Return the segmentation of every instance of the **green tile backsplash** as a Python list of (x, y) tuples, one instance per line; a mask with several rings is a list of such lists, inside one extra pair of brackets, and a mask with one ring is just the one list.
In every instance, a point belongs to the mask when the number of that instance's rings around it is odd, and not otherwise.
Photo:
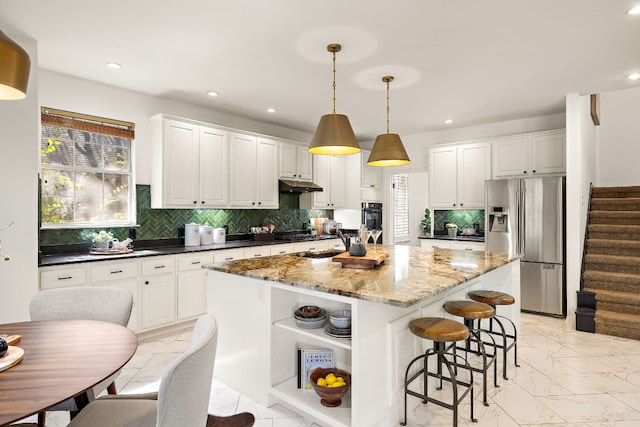
[[(308, 223), (309, 218), (318, 217), (333, 218), (333, 212), (324, 210), (309, 210), (299, 209), (299, 196), (295, 194), (280, 194), (278, 210), (224, 209), (151, 209), (150, 185), (136, 185), (137, 205), (137, 221), (139, 225), (136, 229), (136, 239), (153, 239), (178, 237), (178, 228), (192, 222), (219, 227), (228, 225), (230, 234), (248, 233), (250, 226), (259, 226), (268, 221), (274, 224), (276, 231), (295, 230), (300, 230), (303, 223)], [(99, 229), (44, 229), (40, 231), (40, 245), (81, 243), (89, 241), (86, 233), (101, 230)], [(116, 238), (122, 240), (128, 237), (128, 227), (124, 228), (109, 228)]]
[(444, 230), (444, 224), (448, 222), (455, 223), (460, 228), (472, 228), (474, 223), (480, 223), (480, 231), (484, 231), (485, 223), (485, 214), (484, 210), (435, 210), (434, 213), (434, 225), (433, 223), (434, 230)]

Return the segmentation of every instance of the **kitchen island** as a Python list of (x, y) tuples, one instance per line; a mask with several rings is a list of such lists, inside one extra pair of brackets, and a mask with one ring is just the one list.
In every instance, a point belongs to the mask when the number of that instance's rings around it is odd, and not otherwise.
[[(426, 342), (414, 337), (408, 329), (409, 320), (425, 316), (448, 316), (442, 308), (444, 301), (465, 298), (469, 290), (490, 289), (509, 293), (515, 297), (517, 304), (498, 308), (499, 313), (519, 324), (519, 263), (502, 253), (378, 245), (377, 249), (387, 251), (390, 258), (374, 269), (344, 268), (330, 258), (314, 258), (315, 254), (300, 253), (227, 262), (208, 265), (207, 310), (218, 319), (220, 325), (217, 357), (214, 375), (228, 385), (267, 406), (277, 402), (291, 406), (294, 411), (330, 426), (390, 426), (398, 424), (402, 404), (404, 371), (409, 361), (424, 350)], [(299, 348), (326, 348), (334, 350), (338, 366), (352, 373), (352, 388), (339, 408), (324, 408), (315, 392), (297, 388), (297, 352)], [(331, 337), (322, 329), (303, 329), (298, 327), (292, 314), (296, 308), (309, 303), (328, 310), (348, 309), (352, 311), (351, 339)], [(409, 404), (418, 405), (417, 399), (410, 399)]]

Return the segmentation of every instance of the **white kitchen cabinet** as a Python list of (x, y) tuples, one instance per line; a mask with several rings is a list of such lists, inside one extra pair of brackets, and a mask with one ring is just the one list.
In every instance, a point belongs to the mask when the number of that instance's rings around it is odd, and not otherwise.
[(137, 279), (138, 271), (138, 262), (135, 260), (121, 261), (107, 261), (91, 263), (89, 268), (90, 272), (91, 282), (93, 286), (102, 286), (120, 288), (128, 291), (132, 294), (133, 300), (133, 305), (129, 321), (127, 327), (135, 332), (141, 330), (140, 321), (140, 293)]
[(64, 287), (79, 286), (87, 284), (87, 269), (83, 266), (74, 266), (72, 267), (65, 265), (66, 266), (46, 267), (40, 269), (40, 290)]
[(307, 146), (293, 142), (280, 142), (280, 178), (284, 178), (307, 181), (312, 181), (312, 156), (307, 150)]
[(506, 137), (493, 141), (492, 145), (494, 178), (535, 176), (542, 174), (557, 174), (566, 172), (565, 130), (557, 130), (531, 133)]
[(155, 115), (152, 119), (153, 141), (153, 161), (155, 165), (152, 171), (152, 208), (201, 208), (224, 207), (228, 206), (228, 185), (227, 160), (228, 136), (226, 132), (192, 122), (177, 120)]
[(231, 185), (231, 198), (230, 207), (238, 208), (277, 209), (279, 204), (278, 193), (278, 143), (275, 141), (243, 134), (230, 134), (230, 163)]
[(227, 249), (225, 250), (214, 251), (214, 262), (219, 262), (239, 260), (244, 258), (244, 249)]
[(176, 295), (175, 256), (158, 256), (148, 260), (142, 261), (142, 274), (141, 278), (142, 286), (142, 326), (143, 330), (153, 329), (175, 323), (176, 319)]
[(244, 257), (245, 259), (269, 256), (271, 255), (271, 249), (269, 246), (263, 245), (265, 246), (258, 246), (244, 249)]
[(471, 209), (484, 208), (484, 181), (491, 178), (491, 146), (486, 142), (433, 148), (429, 150), (430, 166), (430, 208), (459, 209)]
[(440, 249), (456, 249), (465, 250), (484, 251), (484, 243), (482, 242), (467, 241), (461, 240), (432, 239), (420, 239), (420, 246), (425, 248)]
[(344, 156), (314, 155), (314, 182), (323, 188), (322, 192), (304, 193), (300, 195), (300, 209), (340, 209), (345, 207), (346, 198), (345, 195), (347, 183), (345, 179), (345, 160)]
[(207, 291), (206, 287), (207, 275), (207, 270), (203, 269), (202, 265), (213, 263), (213, 252), (206, 251), (195, 254), (179, 255), (177, 257), (178, 268), (177, 279), (177, 321), (193, 318), (206, 313), (206, 299)]
[(370, 155), (371, 151), (366, 150), (362, 150), (361, 155), (361, 187), (368, 189), (378, 189), (382, 188), (382, 179), (383, 179), (381, 167), (376, 167), (368, 166), (367, 162)]
[(292, 244), (277, 244), (279, 245), (274, 245), (270, 247), (270, 255), (281, 255), (290, 253), (294, 252), (294, 245)]

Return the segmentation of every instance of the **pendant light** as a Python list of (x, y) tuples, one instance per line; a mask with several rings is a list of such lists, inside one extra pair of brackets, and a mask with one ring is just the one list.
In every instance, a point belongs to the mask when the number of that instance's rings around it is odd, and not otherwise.
[(308, 150), (311, 154), (332, 155), (341, 155), (354, 154), (362, 151), (358, 143), (347, 116), (335, 113), (336, 95), (335, 97), (336, 85), (335, 78), (336, 72), (335, 65), (336, 57), (336, 53), (341, 50), (341, 44), (331, 44), (327, 46), (327, 50), (333, 54), (333, 113), (322, 116)]
[(0, 30), (0, 99), (7, 100), (17, 100), (25, 98), (27, 89), (30, 69), (30, 58), (26, 51), (7, 36)]
[(367, 161), (367, 166), (399, 166), (409, 164), (410, 160), (398, 134), (393, 134), (389, 133), (389, 83), (393, 81), (395, 77), (389, 76), (383, 76), (382, 81), (386, 83), (387, 99), (387, 134), (378, 135), (375, 141), (373, 149)]

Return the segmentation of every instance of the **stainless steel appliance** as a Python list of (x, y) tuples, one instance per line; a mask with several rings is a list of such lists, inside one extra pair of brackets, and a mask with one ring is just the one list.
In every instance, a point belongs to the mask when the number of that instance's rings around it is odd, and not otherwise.
[(486, 181), (485, 241), (486, 251), (508, 252), (521, 258), (521, 310), (531, 312), (566, 317), (566, 273), (564, 268), (565, 258), (565, 177), (545, 177), (537, 178), (494, 180)]
[(365, 225), (367, 229), (382, 230), (382, 203), (370, 202), (362, 202), (362, 220), (361, 224)]

